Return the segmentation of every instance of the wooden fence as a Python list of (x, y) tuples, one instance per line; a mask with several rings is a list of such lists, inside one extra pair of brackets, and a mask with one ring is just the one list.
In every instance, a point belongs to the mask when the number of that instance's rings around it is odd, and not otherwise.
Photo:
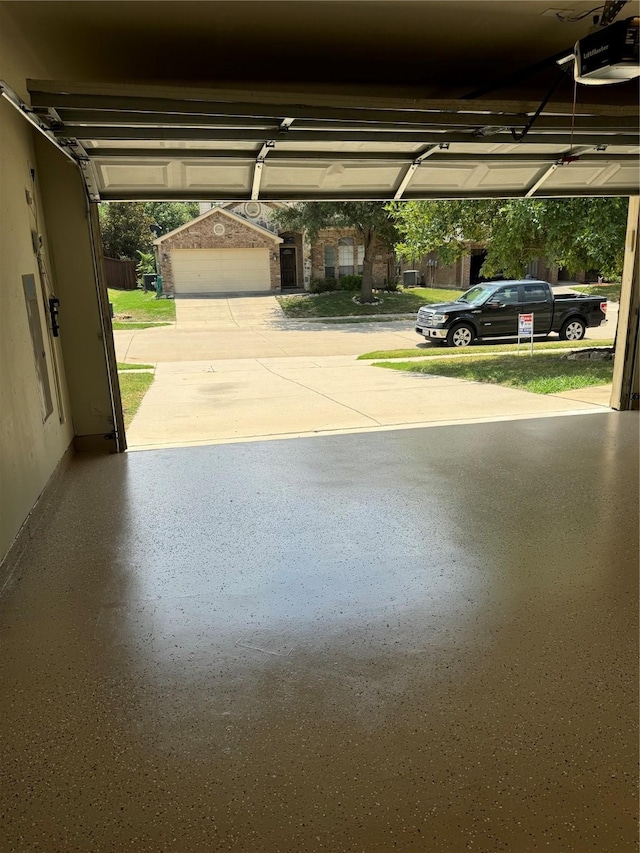
[(108, 288), (123, 290), (135, 290), (137, 286), (136, 269), (137, 265), (136, 261), (126, 260), (121, 260), (105, 257), (104, 260), (106, 279)]

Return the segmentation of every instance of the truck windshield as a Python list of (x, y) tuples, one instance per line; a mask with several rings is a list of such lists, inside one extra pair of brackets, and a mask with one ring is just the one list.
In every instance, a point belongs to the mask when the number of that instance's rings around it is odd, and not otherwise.
[(495, 285), (479, 285), (472, 288), (462, 295), (457, 301), (464, 302), (472, 305), (476, 305), (484, 301), (484, 299), (492, 293), (495, 288)]

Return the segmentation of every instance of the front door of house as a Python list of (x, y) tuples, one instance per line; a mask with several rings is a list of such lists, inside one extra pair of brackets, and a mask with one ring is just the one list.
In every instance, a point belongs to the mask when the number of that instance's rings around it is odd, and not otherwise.
[(283, 289), (297, 288), (296, 250), (292, 247), (283, 247), (280, 250), (281, 285)]

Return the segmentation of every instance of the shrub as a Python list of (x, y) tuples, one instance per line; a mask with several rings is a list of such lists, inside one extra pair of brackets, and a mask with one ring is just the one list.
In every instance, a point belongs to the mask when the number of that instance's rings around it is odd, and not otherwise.
[(346, 275), (339, 278), (339, 286), (341, 290), (352, 291), (357, 291), (361, 290), (362, 284), (362, 275)]
[(336, 279), (330, 278), (324, 279), (312, 279), (309, 288), (309, 292), (316, 294), (331, 292), (337, 290), (337, 283)]
[(156, 274), (156, 260), (154, 252), (149, 252), (149, 253), (137, 250), (137, 254), (141, 257), (137, 265), (136, 270), (139, 275), (146, 274)]

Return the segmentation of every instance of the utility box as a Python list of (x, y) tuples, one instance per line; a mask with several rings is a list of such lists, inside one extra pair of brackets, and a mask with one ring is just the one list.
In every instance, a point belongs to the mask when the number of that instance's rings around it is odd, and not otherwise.
[(411, 287), (416, 286), (420, 283), (420, 272), (417, 270), (405, 270), (403, 273), (403, 286), (407, 287)]
[(147, 273), (142, 275), (143, 283), (143, 287), (145, 291), (155, 291), (156, 287), (156, 279), (158, 275), (154, 274)]

